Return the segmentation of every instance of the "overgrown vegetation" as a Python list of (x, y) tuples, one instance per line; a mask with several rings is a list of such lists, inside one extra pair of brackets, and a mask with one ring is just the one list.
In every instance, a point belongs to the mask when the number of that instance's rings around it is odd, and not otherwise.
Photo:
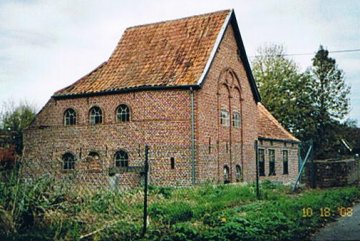
[[(209, 184), (192, 188), (169, 188), (151, 187), (149, 194), (149, 215), (150, 223), (146, 236), (141, 238), (142, 224), (143, 193), (140, 189), (125, 193), (119, 193), (100, 190), (93, 193), (82, 193), (72, 187), (70, 183), (56, 181), (50, 177), (43, 177), (33, 182), (18, 178), (16, 172), (1, 178), (0, 189), (0, 240), (158, 240), (196, 240), (305, 240), (311, 232), (320, 227), (326, 222), (333, 220), (335, 216), (327, 217), (320, 217), (320, 208), (328, 208), (335, 211), (340, 207), (350, 207), (360, 196), (359, 188), (354, 187), (320, 190), (309, 190), (294, 194), (289, 193), (288, 187), (268, 182), (263, 182), (261, 188), (262, 200), (256, 200), (254, 185), (228, 185), (214, 186)], [(313, 209), (313, 216), (303, 217), (303, 208), (309, 208)]]

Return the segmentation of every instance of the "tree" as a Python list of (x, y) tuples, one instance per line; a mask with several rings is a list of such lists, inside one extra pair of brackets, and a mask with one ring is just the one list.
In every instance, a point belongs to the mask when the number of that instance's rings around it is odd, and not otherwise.
[(23, 130), (29, 126), (33, 120), (35, 116), (35, 108), (26, 102), (20, 103), (17, 107), (12, 100), (6, 103), (4, 102), (2, 106), (2, 111), (0, 117), (0, 125), (1, 129), (12, 132), (14, 138), (14, 142), (16, 145), (16, 150), (19, 155), (22, 151), (23, 146), (22, 141), (22, 136)]
[(311, 138), (314, 131), (314, 119), (312, 107), (313, 100), (311, 79), (309, 73), (301, 73), (295, 62), (285, 57), (284, 46), (272, 44), (258, 49), (258, 53), (252, 63), (253, 73), (257, 83), (262, 98), (262, 102), (284, 127), (291, 131), (294, 135), (300, 139), (307, 139)]
[(349, 98), (350, 88), (345, 84), (343, 71), (337, 67), (336, 61), (328, 56), (329, 52), (321, 46), (313, 59), (312, 67), (303, 73), (300, 71), (295, 62), (287, 58), (283, 46), (273, 44), (258, 49), (258, 54), (252, 63), (254, 76), (257, 82), (260, 93), (264, 104), (279, 121), (283, 125), (301, 140), (306, 140), (313, 139), (315, 147), (315, 158), (325, 158), (332, 157), (336, 152), (335, 146), (339, 141), (343, 126), (340, 122), (349, 111)]
[(312, 90), (314, 98), (313, 106), (317, 132), (315, 143), (316, 145), (318, 158), (324, 158), (328, 156), (327, 154), (331, 149), (331, 143), (335, 140), (332, 140), (334, 135), (334, 125), (339, 125), (339, 121), (344, 118), (349, 111), (349, 101), (350, 87), (346, 85), (344, 78), (344, 74), (342, 70), (338, 68), (335, 59), (329, 57), (329, 52), (321, 46), (315, 55), (312, 66), (309, 72), (312, 79)]

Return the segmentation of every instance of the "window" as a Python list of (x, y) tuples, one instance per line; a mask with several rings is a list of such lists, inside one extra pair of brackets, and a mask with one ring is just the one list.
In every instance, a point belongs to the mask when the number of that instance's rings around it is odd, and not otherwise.
[(71, 153), (68, 152), (66, 153), (62, 156), (63, 166), (63, 170), (70, 170), (75, 169), (75, 156)]
[(276, 175), (275, 168), (275, 150), (271, 149), (269, 151), (269, 176), (274, 176)]
[(89, 157), (93, 160), (97, 161), (100, 160), (100, 156), (97, 152), (93, 151), (91, 151), (90, 153), (89, 151), (88, 157)]
[(211, 154), (211, 148), (212, 150), (211, 141), (211, 137), (209, 137), (209, 142), (208, 149), (208, 153)]
[(74, 110), (70, 108), (68, 109), (64, 112), (64, 124), (65, 126), (72, 125), (76, 125), (76, 114), (75, 110)]
[(175, 169), (175, 158), (173, 157), (170, 158), (170, 163), (171, 169)]
[(97, 124), (101, 124), (102, 122), (102, 110), (98, 107), (96, 106), (91, 108), (89, 113), (90, 117), (90, 124), (94, 125)]
[(284, 175), (288, 174), (288, 150), (283, 150), (282, 155), (283, 153), (283, 173)]
[(224, 184), (230, 183), (229, 172), (229, 168), (226, 164), (224, 167)]
[(117, 115), (117, 120), (120, 122), (128, 122), (130, 119), (130, 110), (128, 106), (124, 104), (122, 104), (117, 108), (116, 117)]
[(240, 165), (236, 165), (236, 181), (239, 182), (242, 180), (242, 176), (241, 169)]
[(229, 122), (229, 115), (228, 111), (224, 110), (221, 110), (220, 113), (220, 124), (226, 127), (228, 127), (230, 123)]
[(118, 167), (128, 167), (128, 153), (126, 151), (122, 150), (115, 152), (115, 166)]
[(238, 112), (233, 112), (233, 117), (232, 121), (234, 129), (235, 128), (239, 128), (240, 126), (240, 113)]
[(259, 175), (261, 176), (265, 176), (265, 154), (264, 149), (260, 149), (258, 150), (259, 168)]

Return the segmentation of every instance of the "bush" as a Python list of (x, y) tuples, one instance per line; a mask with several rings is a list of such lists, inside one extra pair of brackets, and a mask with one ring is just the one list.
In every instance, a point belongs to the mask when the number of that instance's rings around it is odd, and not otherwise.
[[(55, 230), (52, 229), (53, 226), (45, 222), (45, 217), (48, 211), (60, 207), (69, 197), (68, 189), (64, 186), (55, 184), (55, 180), (48, 176), (43, 176), (33, 182), (27, 182), (19, 177), (18, 170), (14, 169), (10, 174), (10, 175), (6, 182), (0, 182), (0, 224), (0, 239), (11, 240), (52, 240), (54, 235)], [(73, 223), (69, 226), (74, 227)]]

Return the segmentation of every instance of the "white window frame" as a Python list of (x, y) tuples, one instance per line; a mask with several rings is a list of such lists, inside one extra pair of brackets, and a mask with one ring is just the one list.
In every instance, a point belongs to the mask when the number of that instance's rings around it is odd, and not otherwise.
[(229, 113), (227, 110), (223, 109), (221, 109), (220, 112), (220, 124), (225, 127), (229, 127), (230, 126), (230, 122)]
[(240, 114), (239, 112), (235, 111), (233, 113), (233, 117), (232, 121), (234, 129), (235, 128), (240, 128), (241, 121)]

